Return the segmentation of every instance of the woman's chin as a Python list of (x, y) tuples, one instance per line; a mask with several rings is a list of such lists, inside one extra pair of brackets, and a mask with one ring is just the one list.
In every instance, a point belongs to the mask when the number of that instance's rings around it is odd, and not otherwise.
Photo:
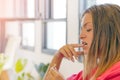
[(83, 49), (84, 55), (88, 54), (88, 51), (84, 50)]

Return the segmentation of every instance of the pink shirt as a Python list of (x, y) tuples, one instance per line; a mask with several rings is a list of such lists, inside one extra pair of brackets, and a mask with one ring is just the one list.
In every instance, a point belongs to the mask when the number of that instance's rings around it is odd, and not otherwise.
[[(100, 76), (95, 80), (120, 80), (120, 61), (118, 62), (112, 66), (112, 67), (107, 70)], [(66, 79), (69, 80), (83, 80), (82, 77), (82, 71), (77, 74), (74, 74), (68, 78)]]

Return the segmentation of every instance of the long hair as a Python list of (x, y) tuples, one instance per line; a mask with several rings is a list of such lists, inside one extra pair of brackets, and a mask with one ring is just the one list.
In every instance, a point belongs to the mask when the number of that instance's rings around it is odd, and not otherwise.
[[(84, 65), (83, 76), (84, 80), (85, 80), (86, 77), (90, 79), (93, 76), (95, 77), (93, 79), (93, 80), (95, 79), (103, 73), (114, 64), (120, 60), (120, 7), (118, 5), (112, 4), (104, 4), (100, 5), (95, 5), (87, 9), (83, 14), (83, 17), (86, 13), (90, 13), (92, 15), (93, 29), (94, 33), (93, 31), (93, 39), (89, 52), (85, 57), (84, 61)], [(95, 68), (96, 68), (96, 70), (94, 74), (94, 76), (93, 73), (92, 73)]]

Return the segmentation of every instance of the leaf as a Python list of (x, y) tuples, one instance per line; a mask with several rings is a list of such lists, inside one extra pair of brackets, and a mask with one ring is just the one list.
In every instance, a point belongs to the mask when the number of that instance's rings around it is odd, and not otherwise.
[(39, 65), (35, 65), (35, 67), (41, 78), (43, 78), (43, 77), (45, 74), (49, 65), (49, 62), (48, 64), (40, 63)]
[(27, 60), (25, 59), (18, 59), (15, 65), (15, 71), (18, 73), (22, 71), (26, 65), (27, 64)]
[(25, 74), (23, 71), (22, 76), (24, 79)]
[(26, 74), (30, 79), (34, 79), (34, 78), (30, 73), (26, 73)]
[(22, 80), (22, 79), (19, 75), (17, 79), (18, 80)]

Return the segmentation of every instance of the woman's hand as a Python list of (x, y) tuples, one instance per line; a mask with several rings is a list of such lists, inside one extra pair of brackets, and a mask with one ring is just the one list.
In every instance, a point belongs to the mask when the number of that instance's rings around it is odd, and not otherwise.
[(59, 72), (54, 65), (53, 67), (51, 67), (50, 71), (49, 69), (47, 80), (64, 80), (64, 78)]
[(81, 44), (68, 44), (64, 46), (59, 49), (58, 54), (62, 54), (61, 55), (69, 60), (73, 61), (74, 63), (74, 56), (76, 60), (77, 58), (78, 60), (78, 56), (84, 53), (81, 51), (75, 51), (75, 48), (79, 48), (84, 46)]
[[(75, 48), (79, 48), (84, 46), (81, 44), (68, 44), (64, 46), (59, 49), (59, 50), (54, 56), (51, 62), (45, 75), (43, 80), (64, 80), (63, 76), (58, 72), (59, 68), (60, 68), (61, 62), (64, 57), (68, 59), (69, 60), (73, 61), (74, 63), (74, 56), (76, 60), (77, 58), (78, 60), (78, 56), (84, 53), (81, 51), (75, 51)], [(55, 67), (52, 66), (56, 65), (55, 66)]]

